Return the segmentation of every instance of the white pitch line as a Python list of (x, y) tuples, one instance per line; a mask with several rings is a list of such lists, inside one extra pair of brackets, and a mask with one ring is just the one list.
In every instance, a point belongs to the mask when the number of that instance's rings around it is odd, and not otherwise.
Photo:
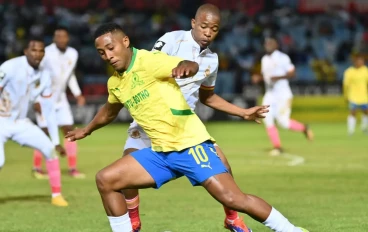
[(296, 166), (304, 164), (305, 160), (305, 158), (301, 156), (300, 156), (286, 153), (282, 153), (284, 154), (281, 154), (281, 156), (291, 159), (287, 164), (289, 166)]

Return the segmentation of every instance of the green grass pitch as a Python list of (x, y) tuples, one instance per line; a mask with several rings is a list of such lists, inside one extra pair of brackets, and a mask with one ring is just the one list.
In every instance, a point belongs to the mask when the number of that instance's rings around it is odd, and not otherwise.
[[(289, 155), (278, 157), (271, 157), (266, 154), (270, 146), (262, 125), (237, 122), (231, 123), (208, 123), (207, 127), (227, 156), (232, 166), (236, 181), (243, 191), (262, 197), (278, 209), (295, 224), (306, 228), (313, 232), (331, 232), (335, 231), (354, 232), (368, 232), (368, 136), (359, 131), (352, 137), (347, 137), (345, 123), (312, 124), (317, 139), (311, 143), (307, 142), (302, 134), (285, 131), (280, 131), (283, 145)], [(79, 169), (87, 174), (86, 180), (72, 179), (65, 174), (66, 159), (61, 158), (63, 173), (63, 193), (71, 205), (66, 208), (57, 208), (50, 204), (48, 181), (31, 178), (32, 150), (28, 148), (22, 148), (11, 142), (6, 144), (6, 163), (0, 174), (0, 232), (106, 232), (110, 230), (94, 180), (95, 172), (120, 157), (126, 136), (127, 124), (123, 125), (113, 125), (95, 132), (92, 136), (79, 142)], [(141, 216), (144, 232), (209, 232), (226, 231), (222, 228), (224, 215), (221, 205), (214, 200), (200, 187), (193, 188), (185, 177), (163, 186), (160, 190), (147, 189), (141, 191)], [(269, 231), (266, 227), (245, 215), (245, 221), (256, 232)]]

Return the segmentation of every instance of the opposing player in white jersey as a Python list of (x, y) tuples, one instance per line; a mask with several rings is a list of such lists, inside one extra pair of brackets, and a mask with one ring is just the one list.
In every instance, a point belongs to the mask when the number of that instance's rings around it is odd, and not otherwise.
[[(60, 149), (59, 142), (59, 138), (57, 125), (53, 121), (54, 114), (52, 96), (50, 72), (39, 65), (45, 53), (43, 41), (34, 37), (28, 41), (26, 50), (24, 50), (25, 56), (14, 58), (3, 63), (0, 67), (0, 128), (0, 168), (3, 167), (5, 160), (4, 147), (4, 143), (10, 139), (21, 145), (39, 149), (46, 160), (46, 165), (52, 192), (52, 204), (59, 206), (67, 206), (68, 204), (61, 195), (61, 182), (59, 162), (55, 149), (56, 146)], [(48, 129), (52, 138), (53, 143), (41, 129), (32, 123), (27, 117), (30, 102), (35, 101), (38, 96), (41, 96), (41, 108), (48, 123)]]
[[(51, 70), (52, 82), (52, 88), (53, 90), (56, 109), (56, 122), (65, 135), (69, 131), (73, 130), (73, 126), (74, 122), (73, 117), (66, 93), (67, 86), (69, 88), (76, 99), (79, 106), (83, 106), (85, 103), (85, 99), (82, 94), (80, 89), (74, 72), (78, 58), (78, 52), (72, 47), (68, 46), (69, 40), (69, 34), (67, 28), (63, 27), (58, 27), (54, 33), (54, 43), (46, 47), (46, 55), (41, 65), (47, 67)], [(64, 140), (64, 145), (67, 153), (69, 173), (72, 177), (79, 178), (85, 178), (84, 174), (79, 172), (76, 168), (77, 160), (77, 143)], [(34, 150), (34, 154), (33, 173), (36, 178), (44, 178), (45, 176), (41, 168), (42, 155), (38, 150)], [(42, 115), (37, 113), (36, 117), (38, 126), (46, 129), (47, 124)]]
[[(220, 13), (218, 8), (210, 4), (205, 4), (198, 9), (195, 17), (192, 21), (192, 30), (188, 31), (175, 31), (167, 33), (160, 38), (158, 40), (154, 46), (153, 50), (158, 50), (166, 53), (172, 56), (178, 56), (186, 60), (196, 61), (199, 65), (199, 71), (194, 77), (190, 78), (176, 80), (189, 106), (194, 110), (198, 99), (204, 104), (215, 109), (246, 119), (255, 114), (262, 118), (262, 114), (267, 112), (267, 107), (256, 107), (249, 109), (244, 109), (236, 106), (228, 102), (214, 93), (215, 84), (218, 67), (218, 58), (217, 54), (211, 51), (208, 47), (218, 34), (220, 23)], [(141, 127), (134, 121), (130, 126), (128, 132), (129, 135), (124, 148), (124, 154), (128, 154), (134, 151), (149, 147), (151, 146), (151, 141)], [(141, 230), (141, 223), (138, 210), (139, 202), (138, 190), (129, 190), (124, 192), (129, 211), (129, 215), (132, 221), (134, 232)], [(237, 212), (224, 207), (226, 215), (225, 222), (225, 228), (231, 231), (244, 232), (251, 231), (238, 216)], [(216, 146), (217, 153), (230, 172), (231, 168), (220, 148)]]
[(278, 41), (274, 38), (266, 38), (264, 46), (267, 54), (262, 57), (261, 64), (261, 69), (262, 75), (254, 75), (252, 78), (254, 83), (258, 83), (263, 79), (265, 84), (266, 92), (263, 99), (263, 104), (270, 105), (270, 111), (264, 120), (268, 135), (272, 143), (273, 147), (270, 154), (273, 155), (280, 155), (282, 152), (281, 143), (278, 131), (274, 123), (276, 119), (279, 126), (285, 129), (304, 133), (309, 140), (313, 140), (313, 133), (308, 127), (308, 126), (290, 118), (292, 101), (293, 95), (290, 88), (288, 80), (295, 76), (295, 67), (292, 63), (288, 55), (278, 50)]

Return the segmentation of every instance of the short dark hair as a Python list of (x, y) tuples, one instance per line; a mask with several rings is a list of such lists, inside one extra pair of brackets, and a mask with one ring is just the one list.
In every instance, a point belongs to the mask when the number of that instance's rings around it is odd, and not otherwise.
[(109, 33), (113, 33), (114, 32), (119, 31), (123, 33), (124, 33), (122, 27), (115, 23), (111, 22), (110, 23), (106, 23), (99, 26), (94, 33), (94, 39), (96, 39), (102, 35)]
[(34, 41), (39, 42), (45, 43), (44, 38), (41, 36), (31, 36), (27, 38), (24, 48), (26, 48), (24, 49), (28, 48), (30, 43)]
[(56, 26), (55, 30), (54, 31), (54, 32), (60, 30), (62, 30), (68, 33), (69, 35), (69, 28), (65, 26), (60, 25)]

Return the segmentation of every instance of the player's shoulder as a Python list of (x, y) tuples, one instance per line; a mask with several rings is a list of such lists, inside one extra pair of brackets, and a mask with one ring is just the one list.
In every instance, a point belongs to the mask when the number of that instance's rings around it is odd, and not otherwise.
[(78, 56), (78, 51), (73, 47), (68, 46), (67, 48), (67, 52), (74, 56)]
[(18, 67), (18, 68), (14, 70), (16, 70), (22, 65), (24, 64), (26, 60), (25, 56), (18, 56), (20, 57), (16, 57), (8, 60), (1, 64), (1, 68), (4, 69), (11, 69), (13, 67)]
[(174, 40), (181, 39), (184, 37), (185, 37), (186, 33), (188, 33), (188, 31), (182, 30), (178, 30), (174, 31), (168, 32), (164, 34), (165, 37), (170, 38)]
[(116, 70), (109, 78), (107, 82), (107, 85), (109, 89), (114, 88), (120, 83), (119, 80), (119, 75)]

